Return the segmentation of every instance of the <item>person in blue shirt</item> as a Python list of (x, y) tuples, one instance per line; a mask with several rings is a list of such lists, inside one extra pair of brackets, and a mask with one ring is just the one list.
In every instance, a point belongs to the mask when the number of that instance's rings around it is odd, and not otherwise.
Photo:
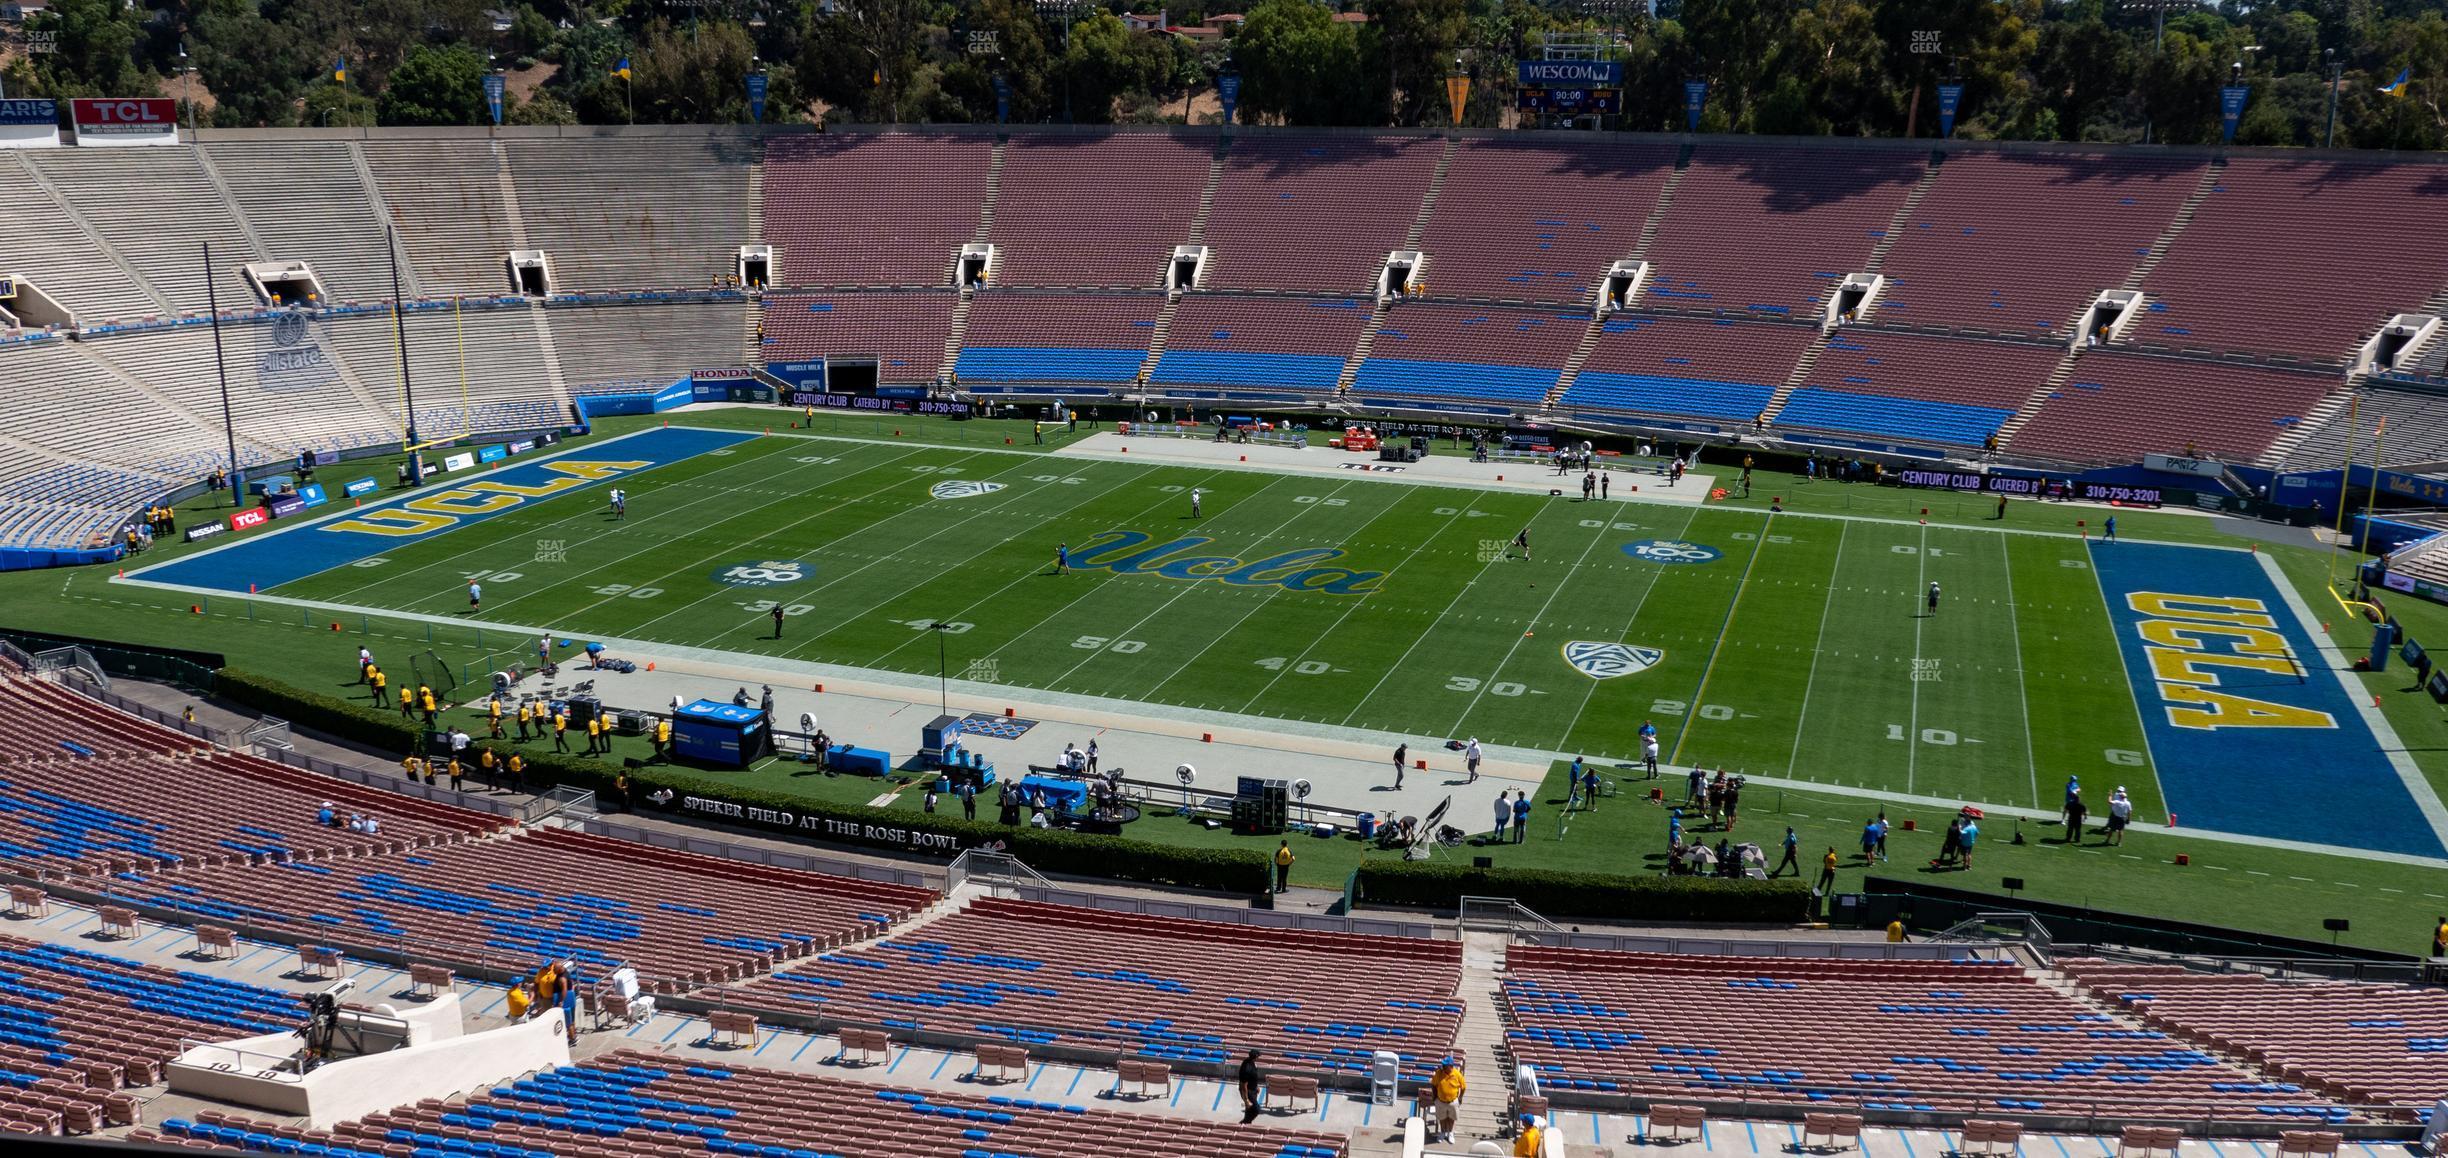
[(1971, 867), (1971, 862), (1978, 833), (1978, 826), (1976, 822), (1967, 819), (1963, 824), (1959, 837), (1960, 864), (1967, 870)]
[(2117, 538), (2116, 519), (2113, 514), (2105, 520), (2104, 529), (2104, 540), (2114, 542)]
[[(1594, 810), (1598, 794), (1600, 779), (1598, 771), (1593, 765), (1584, 769), (1582, 773), (1582, 786), (1587, 808)], [(1581, 761), (1577, 756), (1576, 765)]]
[(321, 804), (317, 817), (317, 822), (320, 826), (328, 828), (334, 826), (337, 820), (335, 808), (332, 802), (326, 801)]
[(1526, 839), (1527, 822), (1532, 808), (1527, 796), (1527, 791), (1518, 793), (1513, 803), (1514, 823), (1514, 843), (1523, 843)]
[(1876, 848), (1880, 834), (1879, 823), (1873, 819), (1866, 821), (1860, 837), (1861, 857), (1866, 863), (1876, 860)]
[(1657, 730), (1652, 722), (1645, 720), (1639, 730), (1639, 736), (1644, 740), (1655, 738), (1658, 734)]
[(1787, 868), (1791, 868), (1800, 876), (1798, 860), (1798, 837), (1792, 826), (1787, 826), (1783, 840), (1783, 856), (1778, 866), (1769, 875), (1772, 879), (1780, 875)]
[(1683, 842), (1681, 811), (1678, 807), (1670, 811), (1669, 818), (1669, 840), (1670, 848), (1679, 849)]

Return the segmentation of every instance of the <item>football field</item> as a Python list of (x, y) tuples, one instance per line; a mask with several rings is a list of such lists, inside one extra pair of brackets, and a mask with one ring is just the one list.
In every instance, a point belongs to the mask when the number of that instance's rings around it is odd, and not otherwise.
[[(646, 431), (201, 552), (130, 575), (144, 582), (548, 630), (558, 635), (681, 645), (934, 676), (939, 622), (952, 678), (1390, 733), (1421, 743), (1467, 738), (1613, 762), (1637, 759), (1643, 722), (1655, 723), (1665, 760), (1912, 797), (2053, 810), (2075, 776), (2098, 812), (2112, 786), (2129, 788), (2142, 824), (2178, 809), (2189, 825), (2315, 842), (2346, 837), (2276, 811), (2288, 787), (2317, 772), (2356, 809), (2356, 845), (2438, 856), (2436, 805), (2347, 693), (2259, 558), (2224, 548), (2092, 543), (2071, 535), (1727, 508), (1608, 502), (1401, 482), (1365, 473), (1323, 477), (858, 440), (674, 428)], [(626, 492), (626, 517), (611, 514), (611, 487)], [(2374, 831), (2373, 809), (2405, 818)]]

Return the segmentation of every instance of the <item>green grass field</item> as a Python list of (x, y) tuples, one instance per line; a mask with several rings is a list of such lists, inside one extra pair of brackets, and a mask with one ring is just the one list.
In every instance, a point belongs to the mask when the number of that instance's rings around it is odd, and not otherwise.
[[(357, 631), (430, 648), (438, 661), (476, 669), (527, 641), (470, 625), (465, 584), (485, 584), (481, 621), (930, 675), (938, 662), (926, 623), (947, 621), (951, 673), (1009, 685), (1443, 739), (1464, 736), (1611, 762), (1636, 757), (1643, 720), (1657, 724), (1669, 764), (1707, 764), (1848, 790), (1755, 809), (1764, 845), (1794, 816), (1808, 847), (1842, 847), (1881, 798), (1936, 819), (1944, 811), (1905, 798), (2050, 809), (2067, 775), (2130, 787), (2145, 828), (2165, 815), (2136, 706), (2076, 521), (2099, 510), (2017, 504), (2002, 525), (1986, 501), (1779, 478), (1742, 499), (1696, 507), (1578, 501), (1410, 484), (1049, 457), (1026, 445), (1026, 425), (855, 418), (745, 442), (627, 479), (629, 516), (611, 520), (600, 487), (526, 503), (494, 518), (270, 589), (265, 594), (364, 610), (335, 638), (330, 615), (226, 595), (202, 600), (82, 573), (0, 577), (0, 594), (42, 605), (51, 630), (227, 651), (233, 661), (320, 688), (345, 681)], [(2300, 935), (2343, 902), (2384, 922), (2384, 899), (2448, 895), (2448, 877), (2428, 867), (2184, 841), (2180, 834), (2140, 833), (2123, 853), (1992, 846), (2043, 898), (2192, 916)], [(1114, 532), (1199, 540), (1178, 555), (1247, 561), (1307, 550), (1296, 566), (1362, 572), (1295, 583), (1220, 581), (1233, 562), (1119, 574), (1113, 550), (1064, 576), (1053, 573), (1055, 544), (1083, 548)], [(1508, 862), (1638, 870), (1664, 831), (1654, 812), (1625, 808), (1576, 837), (1497, 851)], [(2430, 780), (2442, 781), (2439, 712), (2395, 674), (2365, 677)], [(1635, 645), (1662, 653), (1648, 669), (1601, 681), (1565, 662), (1575, 641)], [(2235, 544), (2196, 516), (2123, 512), (2125, 537)], [(2318, 552), (2271, 551), (2318, 614), (2330, 609)], [(1364, 854), (1338, 841), (1304, 857), (1302, 880), (1333, 885)], [(1660, 563), (1625, 550), (1647, 540), (1705, 545), (1707, 562)], [(1167, 818), (1143, 822), (1136, 835), (1189, 842), (1229, 839)], [(684, 422), (757, 430), (772, 413), (715, 410)], [(831, 798), (834, 783), (773, 770), (766, 786)], [(2400, 608), (2409, 621), (2448, 633), (2448, 608)], [(1948, 592), (1937, 615), (1923, 615), (1918, 594), (1934, 579)], [(934, 497), (943, 482), (1000, 485), (964, 498)], [(2160, 871), (2176, 851), (2191, 851), (2198, 871)], [(2357, 649), (2369, 629), (2343, 624), (2338, 646)], [(1525, 528), (1534, 557), (1504, 549)], [(782, 639), (771, 638), (774, 605), (787, 613)]]
[[(348, 607), (465, 617), (468, 580), (484, 582), (483, 621), (916, 673), (936, 670), (928, 621), (950, 622), (950, 666), (1018, 686), (1407, 734), (1434, 740), (1464, 737), (1612, 760), (1637, 757), (1641, 722), (1656, 722), (1668, 760), (1897, 792), (2045, 808), (2067, 774), (2125, 777), (2148, 815), (2158, 809), (2137, 720), (2077, 538), (1773, 515), (1750, 510), (1594, 503), (1353, 479), (1316, 478), (776, 436), (639, 475), (617, 523), (598, 492), (569, 494), (272, 589), (269, 593)], [(1248, 560), (1309, 548), (1341, 550), (1325, 564), (1381, 574), (1362, 595), (1051, 566), (1056, 543), (1079, 547), (1115, 530), (1192, 541), (1190, 554)], [(1562, 651), (1570, 641), (1623, 642), (1663, 651), (1647, 671), (1600, 681), (1573, 669)], [(1624, 545), (1649, 539), (1701, 544), (1722, 553), (1704, 564), (1657, 563), (1625, 554)], [(1005, 488), (961, 499), (936, 499), (929, 488), (950, 479)], [(740, 567), (799, 579), (742, 587), (722, 577)], [(1933, 580), (1955, 593), (1925, 617), (1918, 594)], [(1525, 528), (1535, 549), (1527, 560), (1505, 544)], [(778, 601), (787, 615), (778, 641), (766, 613)], [(1189, 516), (1190, 488), (1203, 490), (1203, 518)]]

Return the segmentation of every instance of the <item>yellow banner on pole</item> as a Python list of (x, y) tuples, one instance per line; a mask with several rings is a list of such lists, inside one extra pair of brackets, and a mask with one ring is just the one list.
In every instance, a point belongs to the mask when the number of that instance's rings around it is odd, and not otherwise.
[(1470, 82), (1468, 74), (1456, 72), (1446, 77), (1446, 83), (1453, 124), (1457, 128), (1461, 123), (1469, 92)]

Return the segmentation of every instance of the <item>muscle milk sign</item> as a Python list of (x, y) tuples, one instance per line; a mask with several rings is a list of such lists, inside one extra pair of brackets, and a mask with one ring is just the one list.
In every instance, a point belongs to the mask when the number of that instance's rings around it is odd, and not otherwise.
[(77, 98), (70, 101), (78, 145), (84, 146), (164, 145), (178, 143), (176, 101), (165, 98)]

